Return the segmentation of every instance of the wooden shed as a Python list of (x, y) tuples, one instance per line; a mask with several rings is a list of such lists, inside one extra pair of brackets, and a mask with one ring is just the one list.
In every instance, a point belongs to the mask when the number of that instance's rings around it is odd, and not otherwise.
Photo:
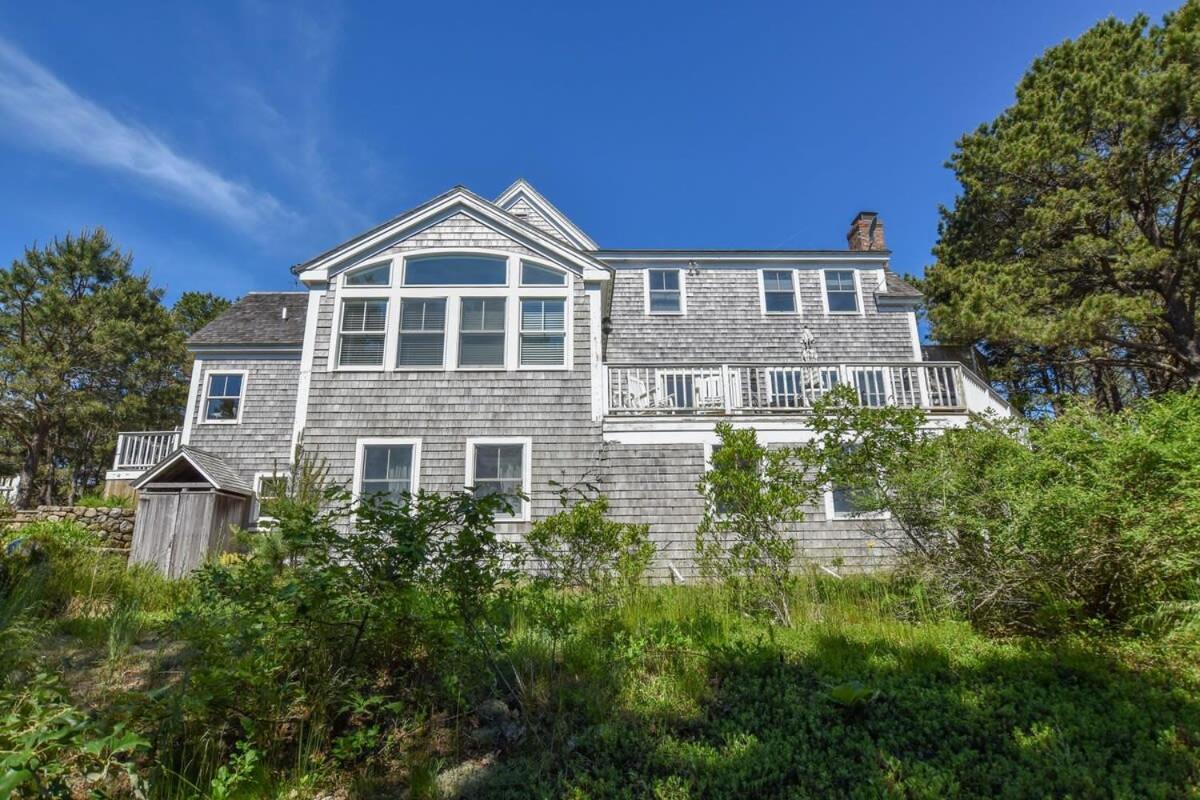
[(152, 564), (170, 578), (182, 577), (201, 565), (209, 557), (229, 549), (232, 527), (247, 525), (252, 503), (253, 491), (240, 476), (217, 456), (185, 445), (178, 448), (132, 483), (138, 494), (137, 510), (130, 556), (132, 562)]

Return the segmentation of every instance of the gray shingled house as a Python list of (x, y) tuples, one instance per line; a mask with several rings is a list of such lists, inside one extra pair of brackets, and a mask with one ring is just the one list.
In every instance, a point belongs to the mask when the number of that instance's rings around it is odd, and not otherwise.
[[(251, 293), (190, 339), (195, 358), (186, 415), (178, 431), (122, 434), (110, 481), (132, 481), (178, 456), (182, 445), (217, 459), (259, 493), (275, 471), (285, 472), (298, 443), (327, 461), (333, 478), (360, 492), (450, 491), (467, 486), (504, 493), (521, 488), (529, 497), (500, 528), (515, 535), (558, 508), (553, 482), (598, 478), (617, 518), (648, 522), (660, 549), (659, 575), (687, 576), (693, 571), (691, 552), (703, 504), (695, 488), (715, 441), (714, 426), (720, 419), (755, 428), (767, 443), (797, 442), (812, 436), (807, 414), (814, 400), (839, 383), (855, 387), (863, 404), (899, 404), (927, 409), (931, 426), (960, 425), (971, 411), (1009, 413), (1002, 399), (961, 363), (923, 361), (916, 314), (921, 295), (890, 270), (881, 220), (864, 211), (851, 222), (846, 250), (604, 250), (526, 182), (520, 179), (493, 202), (458, 187), (292, 268), (304, 291)], [(863, 568), (887, 554), (880, 542), (887, 521), (860, 519), (847, 496), (832, 491), (795, 531), (808, 558)]]

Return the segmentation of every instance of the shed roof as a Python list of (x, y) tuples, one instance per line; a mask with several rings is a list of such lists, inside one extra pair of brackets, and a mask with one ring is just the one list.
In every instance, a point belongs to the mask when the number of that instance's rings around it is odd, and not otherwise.
[(252, 292), (243, 297), (189, 339), (188, 346), (237, 345), (241, 346), (258, 345), (272, 347), (301, 347), (303, 342), (308, 299), (307, 292)]
[(168, 482), (181, 471), (193, 471), (215, 489), (246, 496), (253, 494), (253, 490), (239, 474), (219, 457), (211, 453), (185, 445), (181, 445), (157, 464), (148, 470), (131, 484), (134, 489), (140, 490), (155, 483)]

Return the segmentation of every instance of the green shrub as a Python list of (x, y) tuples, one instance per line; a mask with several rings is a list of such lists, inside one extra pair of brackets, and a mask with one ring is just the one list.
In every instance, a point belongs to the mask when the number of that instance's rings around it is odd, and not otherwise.
[(90, 493), (77, 498), (74, 505), (82, 507), (97, 508), (117, 508), (128, 509), (133, 508), (134, 498), (129, 495), (105, 495), (101, 493)]
[(605, 590), (613, 586), (624, 588), (635, 586), (640, 582), (653, 559), (657, 547), (649, 540), (649, 525), (618, 522), (607, 518), (609, 506), (606, 498), (601, 496), (591, 500), (583, 500), (562, 511), (534, 523), (525, 538), (530, 554), (535, 558), (542, 573), (556, 588)]
[(928, 437), (911, 412), (829, 405), (818, 408), (813, 425), (829, 439), (854, 443), (850, 448), (823, 448), (825, 480), (858, 488), (865, 509), (888, 511), (909, 542), (914, 565), (943, 599), (987, 630), (1051, 633), (1092, 625), (1168, 630), (1193, 618), (1200, 609), (1200, 443), (1200, 396), (1192, 392), (1143, 402), (1122, 414), (1103, 414), (1082, 403), (1061, 416), (1032, 423), (975, 419), (968, 427)]

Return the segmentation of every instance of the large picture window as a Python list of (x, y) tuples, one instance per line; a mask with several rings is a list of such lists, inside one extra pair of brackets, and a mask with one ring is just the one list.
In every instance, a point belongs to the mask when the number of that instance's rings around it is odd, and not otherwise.
[(469, 367), (505, 367), (505, 331), (506, 297), (462, 298), (458, 366)]
[(407, 258), (405, 262), (404, 285), (409, 286), (463, 285), (504, 285), (508, 283), (507, 272), (507, 259), (503, 257), (476, 255), (431, 255)]
[(526, 299), (521, 301), (520, 334), (520, 365), (525, 366), (563, 366), (565, 358), (565, 301), (560, 299)]
[(343, 302), (341, 321), (338, 364), (343, 367), (382, 366), (384, 358), (388, 301), (381, 299), (348, 299)]
[(446, 298), (406, 298), (402, 300), (397, 364), (402, 367), (442, 367), (444, 360)]

